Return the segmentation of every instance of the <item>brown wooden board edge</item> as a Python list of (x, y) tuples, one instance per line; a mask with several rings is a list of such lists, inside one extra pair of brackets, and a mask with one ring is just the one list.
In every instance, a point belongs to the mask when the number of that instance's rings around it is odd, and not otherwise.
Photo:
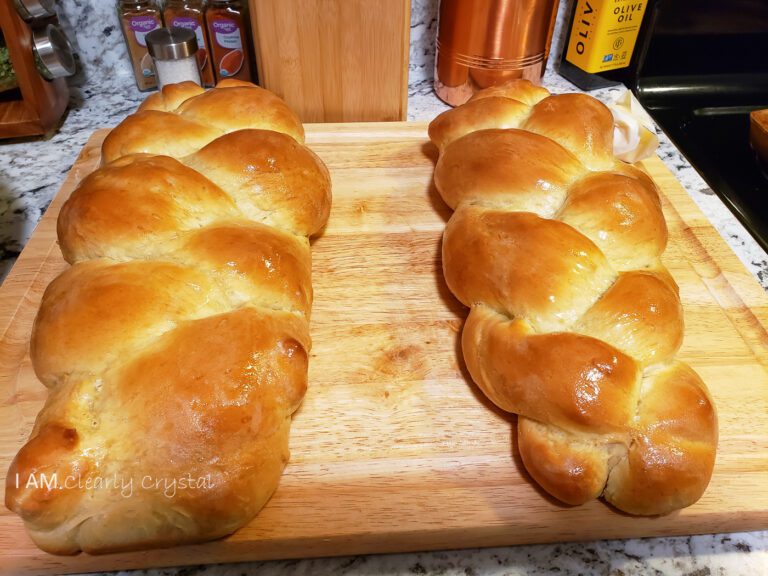
[[(313, 538), (285, 541), (278, 544), (230, 540), (226, 539), (205, 544), (106, 555), (48, 556), (42, 565), (34, 558), (32, 563), (25, 563), (23, 558), (14, 558), (0, 566), (0, 573), (16, 576), (50, 574), (66, 574), (213, 564), (364, 555), (406, 553), (459, 549), (501, 547), (513, 545), (533, 545), (541, 543), (538, 531), (522, 526), (503, 531), (497, 526), (490, 526), (486, 529), (469, 532), (454, 528), (438, 531), (404, 531), (394, 534), (360, 534), (352, 536), (339, 536), (320, 541)], [(765, 527), (765, 515), (762, 519), (738, 517), (723, 523), (705, 519), (695, 534), (705, 534), (735, 531), (737, 525), (740, 532)], [(636, 529), (626, 533), (621, 539), (634, 538), (687, 536), (693, 534), (683, 526), (659, 531), (651, 518), (643, 518)], [(607, 524), (596, 538), (586, 539), (579, 534), (578, 526), (573, 526), (573, 532), (561, 538), (560, 542), (585, 542), (595, 540), (619, 540)]]

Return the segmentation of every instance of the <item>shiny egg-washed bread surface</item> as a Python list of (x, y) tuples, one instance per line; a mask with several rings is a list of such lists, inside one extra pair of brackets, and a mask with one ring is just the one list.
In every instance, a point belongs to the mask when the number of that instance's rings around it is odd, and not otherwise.
[[(181, 544), (226, 536), (252, 519), (274, 493), (287, 460), (291, 419), (306, 391), (312, 294), (309, 237), (323, 227), (330, 213), (330, 177), (323, 163), (302, 143), (303, 127), (282, 101), (259, 87), (228, 80), (207, 92), (192, 84), (171, 85), (146, 100), (140, 110), (113, 130), (104, 143), (102, 168), (83, 179), (61, 210), (57, 234), (64, 257), (72, 265), (46, 289), (33, 329), (30, 354), (37, 376), (50, 392), (29, 439), (7, 473), (6, 505), (24, 518), (29, 534), (42, 549), (55, 553), (102, 552)], [(41, 475), (56, 476), (58, 485), (42, 485)]]
[(660, 262), (668, 238), (657, 189), (643, 172), (614, 158), (612, 149), (613, 121), (610, 111), (596, 99), (582, 94), (555, 95), (524, 80), (478, 92), (468, 103), (437, 117), (429, 127), (429, 136), (440, 152), (434, 178), (438, 191), (454, 212), (447, 224), (442, 249), (444, 275), (449, 289), (470, 311), (462, 333), (462, 349), (467, 368), (480, 389), (500, 408), (518, 415), (518, 448), (528, 472), (546, 491), (565, 503), (577, 505), (601, 496), (620, 510), (637, 515), (660, 515), (690, 505), (701, 497), (711, 477), (718, 437), (716, 412), (705, 385), (690, 367), (674, 358), (683, 338), (683, 313), (676, 283)]
[(137, 112), (129, 116), (108, 135), (102, 147), (102, 161), (107, 163), (125, 155), (137, 153), (159, 154), (179, 158), (193, 153), (224, 134), (244, 129), (264, 129), (286, 134), (301, 144), (304, 140), (304, 129), (296, 114), (278, 97), (270, 92), (243, 81), (229, 79), (220, 81), (215, 90), (206, 91), (192, 82), (170, 85), (162, 91), (151, 95), (141, 104)]

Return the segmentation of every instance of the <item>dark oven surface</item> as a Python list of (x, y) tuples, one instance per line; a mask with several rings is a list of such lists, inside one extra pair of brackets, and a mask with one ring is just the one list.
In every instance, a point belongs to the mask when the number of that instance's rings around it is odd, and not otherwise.
[(690, 110), (668, 109), (656, 109), (653, 114), (658, 123), (710, 186), (751, 233), (764, 249), (768, 251), (768, 179), (761, 170), (749, 143), (749, 108), (704, 108)]
[(749, 111), (768, 107), (768, 0), (660, 0), (654, 6), (655, 14), (633, 90), (649, 113), (712, 188), (752, 234), (764, 249), (768, 251), (768, 179), (761, 169), (749, 144)]

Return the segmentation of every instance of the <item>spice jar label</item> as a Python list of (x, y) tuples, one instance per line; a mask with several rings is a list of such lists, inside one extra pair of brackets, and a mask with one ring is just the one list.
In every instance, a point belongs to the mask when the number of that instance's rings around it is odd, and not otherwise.
[(213, 22), (213, 29), (215, 33), (215, 37), (217, 44), (223, 48), (233, 50), (242, 50), (242, 43), (240, 29), (236, 21), (225, 19), (218, 19)]
[(205, 42), (203, 29), (197, 19), (188, 17), (173, 17), (170, 22), (170, 27), (176, 27), (189, 29), (195, 32), (198, 48), (204, 50), (205, 48)]
[(146, 47), (146, 42), (145, 38), (146, 34), (159, 27), (159, 23), (156, 17), (152, 16), (137, 16), (129, 18), (129, 25), (131, 30), (134, 34), (137, 42), (141, 47)]

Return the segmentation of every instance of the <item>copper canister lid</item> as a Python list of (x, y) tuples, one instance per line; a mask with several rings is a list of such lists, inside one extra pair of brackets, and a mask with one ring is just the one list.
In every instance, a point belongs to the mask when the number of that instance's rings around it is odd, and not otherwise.
[(442, 100), (454, 106), (466, 102), (477, 90), (515, 78), (525, 78), (539, 84), (544, 71), (559, 0), (441, 0), (436, 50), (435, 73), (435, 91)]

